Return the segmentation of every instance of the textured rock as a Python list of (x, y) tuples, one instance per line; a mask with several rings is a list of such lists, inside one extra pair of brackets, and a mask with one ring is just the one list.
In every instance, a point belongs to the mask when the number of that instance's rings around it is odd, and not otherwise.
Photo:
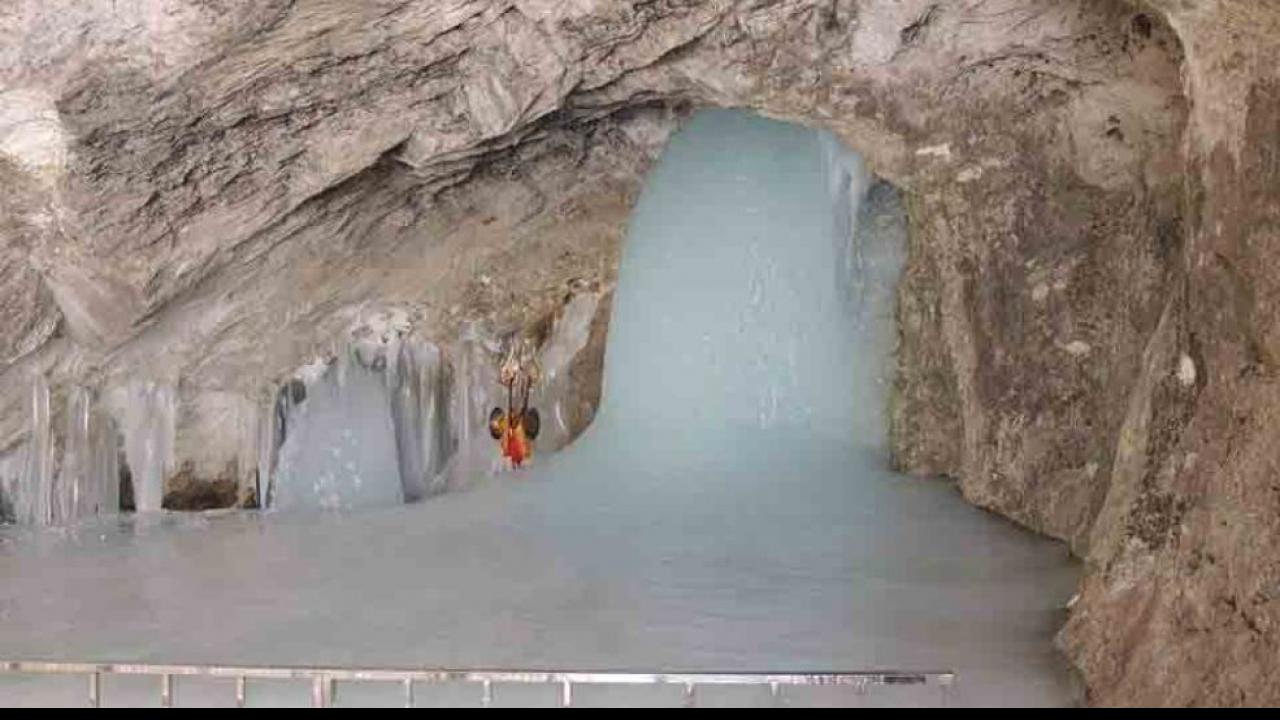
[(1187, 214), (1174, 264), (1177, 280), (1163, 304), (1158, 330), (1146, 341), (1139, 379), (1123, 402), (1126, 416), (1119, 435), (1104, 508), (1092, 530), (1085, 586), (1061, 641), (1089, 680), (1092, 701), (1111, 704), (1280, 704), (1280, 493), (1276, 463), (1278, 402), (1274, 360), (1277, 347), (1276, 300), (1280, 286), (1272, 255), (1280, 243), (1280, 6), (1245, 2), (1152, 2), (1165, 13), (1186, 47), (1185, 81), (1192, 103), (1180, 174)]
[[(498, 0), (44, 2), (20, 0), (0, 11), (0, 391), (0, 454), (24, 441), (32, 375), (45, 374), (56, 395), (73, 383), (105, 392), (146, 381), (177, 388), (176, 464), (202, 480), (249, 473), (244, 448), (282, 381), (337, 343), (363, 308), (405, 308), (417, 334), (446, 341), (477, 318), (500, 334), (536, 325), (581, 284), (611, 287), (623, 225), (645, 169), (688, 107), (729, 104), (835, 131), (907, 195), (912, 248), (900, 295), (901, 346), (892, 420), (895, 456), (904, 470), (955, 477), (970, 500), (1072, 543), (1090, 569), (1062, 641), (1099, 703), (1276, 702), (1280, 536), (1271, 456), (1275, 289), (1268, 254), (1279, 236), (1280, 8), (1253, 0), (1147, 0), (1140, 9), (1115, 0), (995, 0), (966, 4), (900, 0), (641, 2)], [(597, 376), (587, 355), (569, 374)]]
[(170, 478), (169, 486), (164, 496), (163, 503), (165, 509), (194, 511), (232, 507), (238, 501), (238, 474), (235, 468), (228, 468), (227, 475), (210, 480), (209, 475), (197, 476), (189, 463)]

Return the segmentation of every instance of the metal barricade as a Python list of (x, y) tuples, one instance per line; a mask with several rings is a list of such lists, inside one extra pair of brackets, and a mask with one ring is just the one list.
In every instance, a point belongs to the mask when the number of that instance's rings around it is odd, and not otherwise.
[(956, 675), (951, 671), (887, 671), (787, 673), (691, 673), (414, 669), (388, 669), (325, 667), (242, 666), (24, 661), (0, 661), (0, 673), (30, 675), (86, 675), (89, 705), (102, 706), (102, 675), (155, 676), (162, 706), (173, 706), (175, 677), (235, 678), (235, 705), (246, 706), (250, 680), (305, 680), (310, 682), (312, 707), (327, 707), (333, 705), (335, 682), (398, 682), (402, 685), (405, 707), (414, 707), (414, 684), (460, 682), (480, 684), (482, 706), (490, 706), (494, 699), (494, 684), (541, 684), (559, 687), (559, 700), (561, 707), (573, 706), (574, 687), (589, 685), (671, 685), (682, 687), (685, 706), (696, 706), (698, 686), (767, 686), (775, 703), (781, 704), (785, 688), (803, 686), (847, 686), (862, 692), (872, 686), (937, 686), (944, 705)]

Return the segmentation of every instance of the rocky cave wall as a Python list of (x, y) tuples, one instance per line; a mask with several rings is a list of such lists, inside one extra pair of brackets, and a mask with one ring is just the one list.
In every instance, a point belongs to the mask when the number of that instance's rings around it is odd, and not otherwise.
[(1166, 17), (1185, 47), (1183, 78), (1191, 109), (1177, 173), (1186, 210), (1173, 271), (1178, 278), (1162, 300), (1159, 323), (1143, 351), (1139, 377), (1122, 401), (1125, 418), (1117, 437), (1105, 502), (1091, 530), (1086, 573), (1080, 600), (1060, 640), (1090, 682), (1093, 699), (1099, 703), (1276, 705), (1280, 699), (1280, 483), (1276, 407), (1280, 407), (1275, 374), (1278, 283), (1273, 254), (1280, 249), (1280, 6), (1272, 2), (1180, 2), (1153, 0), (1149, 5)]
[[(0, 454), (24, 442), (32, 377), (48, 377), (55, 413), (75, 386), (101, 393), (145, 381), (176, 389), (176, 461), (197, 481), (248, 473), (244, 456), (275, 388), (299, 367), (327, 354), (366, 316), (397, 307), (418, 336), (448, 345), (465, 321), (480, 320), (497, 333), (538, 325), (576, 292), (608, 293), (625, 220), (647, 166), (689, 108), (734, 106), (835, 131), (907, 195), (912, 247), (900, 294), (899, 370), (891, 417), (895, 457), (904, 471), (954, 477), (969, 500), (1069, 542), (1088, 561), (1085, 583), (1060, 643), (1084, 674), (1092, 703), (1277, 703), (1280, 497), (1270, 465), (1273, 329), (1267, 243), (1277, 239), (1280, 170), (1279, 7), (1249, 0), (989, 0), (981, 2), (753, 0), (740, 2), (487, 0), (344, 2), (148, 0), (52, 4), (23, 0), (0, 11), (0, 314)], [(581, 363), (583, 423), (598, 383), (603, 313)]]

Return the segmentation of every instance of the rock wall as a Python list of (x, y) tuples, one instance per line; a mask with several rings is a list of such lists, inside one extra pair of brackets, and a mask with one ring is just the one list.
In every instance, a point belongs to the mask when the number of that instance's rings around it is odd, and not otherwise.
[(1085, 673), (1094, 702), (1110, 704), (1280, 704), (1280, 515), (1280, 483), (1277, 479), (1276, 372), (1278, 279), (1272, 267), (1280, 242), (1280, 6), (1263, 2), (1151, 2), (1152, 7), (1166, 14), (1185, 46), (1184, 83), (1192, 102), (1179, 176), (1186, 212), (1175, 264), (1176, 281), (1163, 300), (1158, 324), (1143, 348), (1139, 379), (1122, 401), (1125, 420), (1119, 432), (1104, 505), (1090, 534), (1087, 573), (1077, 607), (1061, 637), (1063, 646)]
[[(109, 391), (143, 381), (177, 388), (174, 474), (187, 483), (245, 473), (244, 439), (289, 373), (328, 352), (363, 308), (399, 307), (421, 336), (446, 341), (477, 318), (500, 334), (538, 323), (576, 286), (611, 287), (624, 222), (645, 170), (687, 109), (733, 105), (835, 131), (908, 197), (911, 260), (900, 290), (899, 371), (891, 420), (896, 459), (905, 471), (952, 476), (970, 500), (1070, 542), (1090, 569), (1061, 644), (1083, 671), (1094, 703), (1275, 702), (1277, 597), (1276, 491), (1269, 464), (1272, 334), (1267, 241), (1277, 239), (1278, 7), (1248, 0), (993, 0), (969, 4), (900, 0), (647, 0), (396, 0), (45, 2), (18, 0), (0, 13), (0, 335), (0, 453), (7, 457), (26, 438), (32, 377), (48, 377), (56, 407), (71, 385)], [(569, 373), (599, 376), (586, 359)]]

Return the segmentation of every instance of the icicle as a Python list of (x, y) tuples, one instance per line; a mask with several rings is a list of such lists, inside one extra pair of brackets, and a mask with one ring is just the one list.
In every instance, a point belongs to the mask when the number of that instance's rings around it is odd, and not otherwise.
[(427, 399), (427, 441), (424, 446), (431, 451), (426, 463), (432, 474), (429, 486), (429, 492), (437, 492), (443, 489), (444, 475), (448, 463), (455, 449), (452, 444), (450, 407), (451, 391), (448, 372), (443, 353), (436, 347), (435, 352), (435, 365), (430, 374), (431, 384)]
[(265, 509), (270, 508), (271, 483), (276, 461), (276, 455), (280, 442), (280, 428), (276, 408), (276, 397), (269, 402), (260, 405), (257, 414), (257, 469), (255, 489), (255, 496), (259, 508)]
[(847, 148), (831, 133), (821, 133), (820, 138), (828, 180), (828, 186), (834, 217), (833, 240), (836, 248), (837, 266), (837, 283), (848, 306), (854, 314), (859, 326), (865, 321), (867, 268), (862, 246), (855, 230), (862, 205), (871, 183), (872, 177), (860, 156)]
[(457, 485), (467, 484), (482, 467), (479, 457), (494, 457), (486, 452), (487, 435), (480, 432), (487, 415), (489, 396), (488, 388), (497, 386), (496, 372), (487, 360), (482, 336), (476, 324), (472, 322), (464, 326), (457, 349), (458, 360), (454, 383), (453, 421), (457, 440), (457, 451), (450, 470), (450, 483)]
[(471, 389), (472, 362), (473, 346), (475, 341), (474, 332), (474, 325), (468, 325), (463, 334), (459, 355), (458, 392), (459, 411), (458, 416), (458, 432), (460, 445), (464, 447), (470, 446), (472, 420), (474, 416)]
[(18, 522), (16, 506), (21, 489), (21, 485), (25, 470), (27, 444), (23, 441), (15, 444), (0, 454), (0, 522)]
[(272, 400), (265, 408), (261, 409), (258, 422), (256, 493), (259, 508), (266, 509), (274, 506), (279, 466), (281, 461), (281, 451), (289, 435), (295, 429), (290, 426), (296, 419), (297, 409), (327, 375), (331, 379), (336, 367), (318, 360), (298, 370), (294, 377), (275, 390)]
[(89, 390), (80, 386), (72, 386), (68, 393), (63, 455), (60, 472), (55, 482), (55, 518), (58, 523), (97, 513), (97, 493), (92, 486), (95, 480), (92, 467), (91, 418), (93, 399)]
[(91, 503), (95, 506), (93, 512), (97, 514), (114, 514), (119, 511), (120, 503), (119, 435), (114, 422), (108, 413), (101, 407), (95, 407), (89, 421), (89, 466), (90, 490), (84, 497), (86, 503), (84, 507), (87, 513)]
[(53, 439), (51, 428), (50, 405), (50, 392), (47, 382), (42, 374), (37, 374), (33, 382), (31, 400), (31, 421), (22, 480), (19, 485), (15, 510), (18, 522), (33, 524), (52, 524), (54, 517), (53, 481), (54, 477)]
[(122, 410), (126, 457), (133, 480), (135, 507), (140, 512), (158, 511), (162, 508), (164, 481), (174, 470), (174, 439), (176, 416), (175, 394), (171, 386), (149, 382), (133, 381), (125, 390)]

